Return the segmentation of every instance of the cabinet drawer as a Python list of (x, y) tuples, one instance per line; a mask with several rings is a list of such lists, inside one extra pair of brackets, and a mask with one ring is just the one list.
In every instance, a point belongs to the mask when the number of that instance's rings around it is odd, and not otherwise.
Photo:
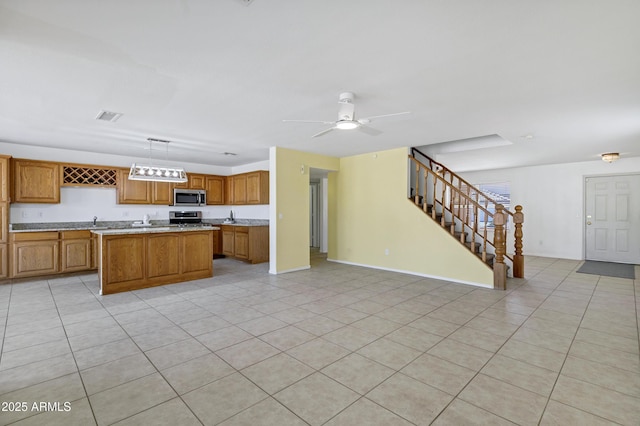
[(28, 241), (51, 240), (57, 240), (59, 236), (58, 231), (48, 231), (46, 232), (26, 232), (12, 233), (12, 241), (16, 242), (17, 241)]
[(61, 239), (86, 239), (91, 238), (91, 231), (87, 230), (74, 230), (70, 231), (61, 231), (60, 233)]

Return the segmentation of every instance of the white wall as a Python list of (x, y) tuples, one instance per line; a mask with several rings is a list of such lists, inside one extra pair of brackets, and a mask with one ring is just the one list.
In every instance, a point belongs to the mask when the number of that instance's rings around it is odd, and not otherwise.
[[(599, 160), (587, 162), (573, 163), (461, 173), (462, 177), (473, 184), (501, 182), (510, 181), (512, 206), (522, 205), (524, 214), (523, 237), (523, 253), (529, 255), (575, 259), (584, 259), (584, 178), (588, 176), (640, 173), (640, 158), (623, 158), (616, 162), (609, 164)], [(508, 252), (514, 251), (508, 246)]]
[(90, 222), (94, 216), (98, 216), (98, 221), (118, 221), (141, 220), (145, 214), (149, 214), (152, 220), (168, 220), (170, 210), (202, 210), (204, 219), (225, 218), (229, 216), (230, 210), (234, 210), (234, 216), (238, 219), (268, 219), (269, 209), (268, 205), (246, 206), (214, 206), (192, 207), (180, 207), (157, 205), (116, 205), (116, 188), (62, 187), (61, 192), (61, 204), (11, 204), (10, 213), (10, 223), (59, 222)]

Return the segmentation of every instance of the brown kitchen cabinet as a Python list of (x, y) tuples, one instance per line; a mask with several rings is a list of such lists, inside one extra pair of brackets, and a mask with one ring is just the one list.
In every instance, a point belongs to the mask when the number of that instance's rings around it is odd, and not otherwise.
[(249, 259), (249, 227), (236, 227), (234, 231), (234, 256), (240, 259), (247, 260)]
[(91, 236), (91, 260), (90, 269), (97, 269), (99, 264), (98, 257), (98, 240), (97, 235), (96, 235), (92, 233)]
[(238, 205), (242, 205), (246, 204), (247, 198), (247, 177), (245, 173), (240, 175), (234, 175), (230, 177), (231, 181), (230, 190), (231, 199), (229, 204)]
[(257, 171), (255, 172), (247, 173), (246, 178), (246, 204), (269, 204), (269, 171)]
[(206, 200), (206, 205), (223, 205), (225, 202), (225, 178), (222, 176), (209, 175), (205, 177)]
[(144, 233), (136, 234), (103, 234), (98, 237), (98, 244), (101, 257), (99, 264), (99, 278), (102, 295), (160, 285), (211, 277), (213, 272), (212, 261), (212, 230), (201, 231)]
[(205, 188), (206, 175), (202, 174), (192, 173), (187, 172), (187, 176), (188, 180), (187, 182), (178, 183), (174, 184), (175, 188), (187, 189), (198, 190), (204, 190)]
[(213, 249), (213, 255), (219, 255), (223, 254), (222, 243), (222, 234), (221, 236), (222, 231), (220, 230), (214, 230), (213, 233), (213, 241), (212, 245)]
[(269, 226), (264, 226), (221, 225), (223, 254), (232, 257), (247, 261), (251, 263), (259, 263), (269, 261)]
[(91, 232), (87, 230), (73, 230), (69, 231), (60, 231), (61, 247), (61, 264), (60, 273), (73, 272), (92, 269), (92, 243)]
[(226, 192), (229, 198), (225, 200), (226, 204), (235, 205), (260, 204), (269, 204), (269, 171), (257, 171), (229, 176), (227, 176)]
[(151, 204), (152, 198), (152, 189), (149, 181), (131, 180), (128, 179), (129, 173), (129, 169), (118, 169), (117, 188), (117, 200), (118, 204)]
[(173, 184), (169, 182), (159, 182), (132, 180), (128, 179), (129, 173), (129, 169), (118, 169), (117, 194), (118, 204), (148, 204), (171, 205), (173, 201)]
[(60, 270), (60, 265), (59, 248), (60, 244), (57, 231), (49, 231), (45, 232), (34, 232), (16, 233), (12, 234), (11, 243), (11, 276), (16, 278), (40, 275), (57, 274)]
[(9, 277), (9, 243), (8, 237), (9, 223), (9, 185), (10, 175), (9, 170), (10, 156), (0, 156), (0, 279), (5, 279)]
[(234, 226), (221, 226), (222, 248), (222, 253), (226, 256), (235, 256), (234, 241), (235, 237), (234, 236)]
[(9, 248), (9, 245), (4, 243), (0, 243), (0, 279), (5, 279), (9, 277), (10, 273), (8, 264), (9, 264), (8, 260), (9, 256), (8, 252)]
[(60, 203), (60, 167), (59, 163), (21, 159), (12, 159), (12, 194), (11, 201), (15, 203)]
[(162, 205), (173, 205), (173, 184), (169, 182), (151, 182), (151, 191), (151, 204)]
[(9, 217), (9, 204), (4, 202), (0, 202), (0, 243), (8, 243)]

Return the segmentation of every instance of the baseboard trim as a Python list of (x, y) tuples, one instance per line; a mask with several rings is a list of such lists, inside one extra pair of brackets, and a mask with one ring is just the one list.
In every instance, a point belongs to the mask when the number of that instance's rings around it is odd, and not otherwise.
[(276, 275), (293, 272), (310, 269), (312, 267), (309, 265), (301, 267), (289, 269), (287, 270), (277, 271), (269, 270), (269, 274)]
[(392, 268), (389, 268), (353, 262), (331, 259), (327, 258), (327, 261), (349, 265), (356, 266), (365, 267), (369, 268), (374, 269), (407, 274), (427, 278), (431, 278), (460, 284), (471, 285), (477, 287), (493, 289), (493, 285), (489, 285), (481, 283), (473, 282), (462, 280), (453, 279), (448, 277), (444, 277), (435, 275), (419, 273), (414, 271), (410, 271)]

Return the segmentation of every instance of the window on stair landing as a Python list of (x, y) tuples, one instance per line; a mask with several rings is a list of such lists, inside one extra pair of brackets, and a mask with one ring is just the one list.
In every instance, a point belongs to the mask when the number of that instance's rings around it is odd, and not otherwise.
[[(503, 205), (505, 209), (510, 210), (510, 182), (498, 182), (496, 183), (486, 183), (473, 185), (480, 191), (485, 194), (490, 198)], [(485, 227), (485, 214), (481, 210), (478, 215), (478, 224), (481, 229)], [(487, 203), (487, 208), (491, 213), (495, 213), (495, 204), (491, 202)], [(486, 223), (487, 229), (492, 229), (494, 225), (491, 217), (489, 217)], [(506, 226), (507, 230), (511, 224), (508, 220)], [(482, 201), (481, 205), (485, 205)]]

